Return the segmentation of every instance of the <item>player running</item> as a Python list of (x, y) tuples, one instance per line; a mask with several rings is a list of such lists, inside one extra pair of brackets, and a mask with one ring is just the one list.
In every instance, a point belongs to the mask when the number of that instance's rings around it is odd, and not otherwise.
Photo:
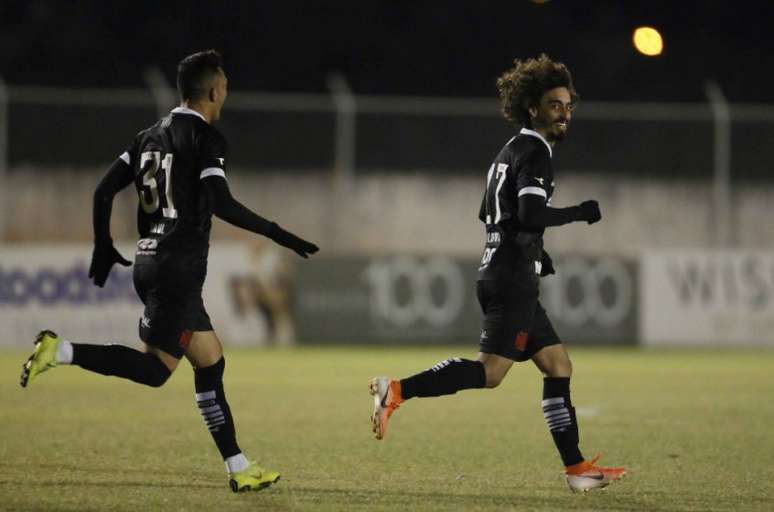
[(236, 226), (268, 237), (305, 258), (318, 251), (318, 247), (292, 234), (249, 210), (232, 197), (226, 179), (227, 144), (224, 138), (211, 124), (218, 120), (227, 95), (227, 82), (219, 53), (210, 50), (188, 56), (178, 64), (177, 83), (181, 103), (171, 114), (137, 135), (131, 145), (111, 166), (95, 190), (93, 210), (95, 244), (89, 275), (97, 286), (103, 287), (113, 264), (130, 265), (115, 249), (110, 234), (110, 219), (113, 197), (121, 190), (134, 183), (139, 196), (138, 219), (139, 239), (133, 274), (135, 288), (145, 307), (139, 326), (139, 337), (145, 344), (145, 352), (117, 344), (95, 345), (70, 342), (49, 331), (40, 332), (35, 342), (35, 350), (23, 367), (20, 384), (25, 388), (41, 373), (62, 364), (73, 364), (100, 374), (116, 376), (154, 387), (163, 386), (184, 355), (194, 368), (196, 403), (226, 465), (231, 489), (235, 492), (261, 489), (279, 481), (280, 473), (262, 468), (246, 458), (237, 444), (233, 417), (224, 393), (223, 378), (225, 363), (221, 344), (211, 324), (201, 296), (206, 274), (212, 213)]
[(551, 258), (543, 248), (544, 229), (580, 220), (592, 224), (601, 219), (598, 203), (592, 200), (568, 208), (553, 208), (551, 202), (555, 184), (551, 160), (555, 143), (565, 138), (577, 97), (569, 69), (541, 54), (537, 59), (516, 62), (497, 81), (504, 116), (508, 121), (523, 127), (502, 149), (488, 170), (479, 217), (486, 227), (486, 241), (477, 282), (477, 294), (484, 316), (477, 361), (455, 358), (446, 360), (419, 374), (400, 380), (377, 377), (368, 386), (374, 398), (372, 424), (377, 440), (385, 437), (390, 416), (405, 401), (415, 397), (432, 397), (452, 394), (465, 389), (498, 387), (513, 364), (531, 359), (544, 376), (542, 411), (565, 467), (566, 480), (571, 490), (580, 491), (602, 488), (625, 475), (625, 469), (597, 466), (597, 458), (586, 460), (580, 452), (576, 415), (570, 399), (570, 381), (572, 366), (566, 350), (538, 299), (539, 278), (555, 273)]

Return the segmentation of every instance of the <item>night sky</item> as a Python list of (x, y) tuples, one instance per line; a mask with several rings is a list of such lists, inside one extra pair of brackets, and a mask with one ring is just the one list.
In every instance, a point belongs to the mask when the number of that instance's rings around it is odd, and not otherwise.
[[(144, 87), (142, 69), (158, 65), (172, 82), (177, 61), (191, 52), (212, 47), (223, 52), (231, 89), (288, 92), (326, 92), (326, 76), (335, 71), (345, 74), (356, 94), (475, 96), (493, 96), (495, 77), (510, 65), (513, 59), (533, 56), (542, 51), (570, 66), (582, 98), (596, 100), (705, 101), (704, 84), (709, 77), (720, 83), (731, 102), (774, 102), (771, 83), (774, 76), (774, 1), (610, 1), (554, 0), (539, 5), (528, 0), (494, 1), (206, 1), (62, 1), (0, 0), (0, 73), (8, 84), (91, 87)], [(666, 49), (661, 57), (649, 58), (638, 54), (631, 45), (631, 32), (639, 25), (651, 25), (663, 31)]]

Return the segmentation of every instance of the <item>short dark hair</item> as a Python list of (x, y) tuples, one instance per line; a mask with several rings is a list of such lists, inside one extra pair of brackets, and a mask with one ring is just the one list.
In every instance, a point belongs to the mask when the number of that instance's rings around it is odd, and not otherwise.
[(565, 87), (569, 90), (572, 100), (576, 101), (579, 97), (575, 90), (570, 71), (563, 63), (553, 61), (545, 54), (541, 54), (536, 58), (524, 60), (514, 60), (514, 67), (506, 71), (498, 78), (496, 83), (500, 98), (503, 116), (510, 122), (529, 127), (530, 123), (529, 108), (537, 106), (544, 93), (558, 87)]
[(190, 55), (181, 60), (177, 68), (177, 86), (181, 101), (198, 100), (208, 94), (212, 78), (222, 71), (222, 57), (216, 50), (211, 49)]

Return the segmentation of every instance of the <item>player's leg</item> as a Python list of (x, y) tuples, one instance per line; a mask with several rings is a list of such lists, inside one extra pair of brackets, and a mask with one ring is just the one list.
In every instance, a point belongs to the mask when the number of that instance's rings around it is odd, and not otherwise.
[(416, 397), (435, 397), (449, 395), (465, 389), (494, 388), (500, 384), (513, 364), (512, 360), (496, 354), (480, 352), (476, 360), (471, 360), (459, 358), (451, 358), (440, 362), (427, 370), (406, 378), (397, 381), (397, 389), (400, 394), (401, 402)]
[(141, 351), (119, 344), (96, 345), (70, 342), (49, 331), (42, 331), (36, 340), (36, 349), (22, 368), (21, 385), (26, 386), (38, 374), (59, 364), (73, 364), (96, 373), (124, 378), (143, 384), (155, 387), (163, 385), (177, 366), (182, 355), (181, 336), (184, 330), (186, 308), (184, 299), (189, 296), (185, 288), (180, 285), (186, 281), (164, 279), (170, 272), (157, 264), (135, 264), (133, 274), (135, 290), (145, 306), (139, 325), (139, 337), (146, 345), (146, 351)]
[(478, 360), (472, 360), (455, 357), (440, 362), (422, 372), (398, 381), (401, 394), (402, 401), (417, 397), (435, 397), (449, 395), (467, 389), (483, 388), (486, 384), (486, 372), (484, 364)]
[(267, 470), (248, 460), (237, 445), (234, 421), (224, 392), (223, 379), (225, 364), (221, 343), (214, 331), (194, 331), (184, 353), (194, 369), (196, 400), (199, 410), (226, 465), (231, 488), (234, 492), (250, 490), (259, 490), (276, 482), (280, 476), (278, 472)]
[(579, 449), (579, 431), (575, 409), (572, 404), (570, 389), (570, 381), (572, 374), (572, 364), (566, 349), (555, 332), (542, 306), (538, 305), (533, 332), (530, 341), (532, 354), (531, 359), (544, 376), (544, 384), (542, 406), (543, 413), (552, 437), (564, 464), (567, 482), (572, 491), (586, 491), (605, 487), (611, 482), (625, 476), (624, 468), (616, 468), (596, 466), (599, 455), (590, 461), (585, 460)]
[(374, 410), (371, 417), (373, 431), (378, 439), (384, 439), (389, 418), (402, 402), (417, 397), (435, 397), (453, 394), (461, 390), (481, 388), (485, 387), (487, 380), (485, 366), (481, 361), (464, 359), (455, 357), (440, 362), (428, 369), (412, 376), (399, 380), (382, 377), (373, 378), (369, 385), (369, 391), (374, 399)]
[(417, 397), (435, 397), (449, 395), (465, 389), (494, 388), (498, 386), (507, 374), (513, 363), (511, 359), (492, 353), (480, 352), (476, 360), (471, 360), (459, 358), (452, 358), (442, 361), (425, 371), (398, 381), (398, 387), (402, 401)]
[(179, 360), (160, 350), (147, 347), (145, 352), (126, 346), (117, 344), (97, 345), (71, 342), (60, 337), (51, 331), (42, 331), (36, 339), (34, 351), (22, 367), (21, 384), (24, 388), (41, 373), (58, 365), (76, 365), (93, 372), (108, 376), (115, 376), (153, 387), (159, 387), (163, 385), (177, 366)]
[[(502, 369), (503, 365), (497, 356), (486, 354), (479, 354), (479, 360), (462, 359), (457, 357), (444, 360), (424, 371), (409, 377), (399, 380), (376, 376), (369, 384), (369, 391), (374, 399), (374, 409), (371, 416), (372, 430), (380, 441), (385, 437), (388, 422), (392, 414), (404, 401), (417, 397), (434, 397), (450, 395), (462, 390), (484, 388), (490, 383), (497, 382), (487, 387), (495, 387), (507, 372), (507, 368)], [(487, 366), (491, 368), (489, 376), (487, 373)]]
[(532, 361), (543, 374), (543, 387), (542, 410), (555, 444), (566, 467), (581, 463), (584, 459), (578, 447), (579, 441), (577, 420), (570, 394), (570, 379), (572, 372), (572, 366), (564, 346), (559, 342), (542, 348), (532, 357)]
[[(60, 344), (63, 351), (67, 350), (68, 345), (72, 347), (72, 358), (70, 363), (100, 374), (116, 376), (158, 388), (165, 383), (176, 368), (182, 355), (185, 332), (185, 302), (182, 295), (172, 287), (158, 286), (157, 268), (139, 265), (134, 270), (135, 287), (145, 306), (142, 317), (138, 323), (139, 337), (145, 344), (145, 351), (140, 351), (119, 344), (96, 345), (69, 342), (62, 340)], [(67, 353), (62, 362), (67, 362)]]
[(510, 288), (491, 281), (478, 281), (477, 286), (478, 297), (484, 317), (477, 360), (453, 358), (442, 361), (427, 370), (407, 378), (397, 380), (379, 377), (372, 380), (369, 389), (374, 398), (374, 410), (371, 417), (373, 430), (377, 439), (383, 439), (391, 415), (404, 401), (417, 397), (434, 397), (454, 394), (461, 390), (497, 387), (521, 352), (515, 342), (520, 328), (527, 330), (534, 312), (535, 301), (510, 292)]
[(486, 379), (485, 388), (496, 388), (504, 379), (514, 362), (513, 360), (493, 353), (479, 352), (477, 360), (483, 364), (485, 371)]
[(221, 343), (214, 331), (200, 331), (192, 333), (189, 344), (184, 353), (194, 370), (196, 401), (201, 414), (229, 470), (241, 470), (247, 467), (248, 462), (242, 454), (237, 443), (233, 418), (224, 392), (223, 377), (225, 366)]

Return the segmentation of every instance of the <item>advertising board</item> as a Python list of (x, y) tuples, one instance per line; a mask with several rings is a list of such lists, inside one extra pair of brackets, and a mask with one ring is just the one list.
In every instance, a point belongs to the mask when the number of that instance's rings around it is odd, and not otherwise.
[[(356, 257), (331, 259), (317, 258), (298, 266), (294, 296), (294, 308), (299, 340), (320, 343), (402, 343), (409, 344), (463, 342), (476, 346), (480, 330), (481, 312), (475, 295), (478, 260), (430, 256), (391, 255), (373, 258)], [(547, 310), (558, 333), (569, 343), (618, 344), (636, 343), (638, 298), (636, 265), (629, 260), (576, 256), (556, 257), (557, 274), (541, 280), (541, 302)]]
[[(246, 345), (308, 343), (358, 343), (423, 344), (463, 342), (477, 347), (482, 314), (475, 295), (478, 260), (437, 255), (421, 256), (399, 254), (380, 257), (316, 257), (303, 261), (288, 251), (268, 245), (214, 244), (210, 254), (204, 301), (218, 335), (225, 345)], [(131, 268), (115, 266), (104, 289), (95, 287), (87, 277), (92, 247), (85, 245), (22, 245), (0, 248), (0, 346), (27, 346), (39, 330), (48, 328), (71, 340), (99, 343), (114, 342), (138, 344), (137, 325), (143, 309), (134, 292)], [(561, 337), (569, 344), (624, 344), (636, 342), (638, 301), (636, 264), (628, 260), (575, 256), (555, 257), (556, 274), (541, 280), (541, 300)], [(119, 247), (123, 255), (132, 256), (132, 245)]]
[(642, 261), (642, 284), (640, 288), (642, 308), (641, 323), (641, 338), (643, 343), (649, 345), (679, 344), (684, 345), (763, 345), (774, 346), (774, 252), (733, 250), (725, 251), (690, 250), (670, 250), (666, 251), (652, 251), (644, 255)]

